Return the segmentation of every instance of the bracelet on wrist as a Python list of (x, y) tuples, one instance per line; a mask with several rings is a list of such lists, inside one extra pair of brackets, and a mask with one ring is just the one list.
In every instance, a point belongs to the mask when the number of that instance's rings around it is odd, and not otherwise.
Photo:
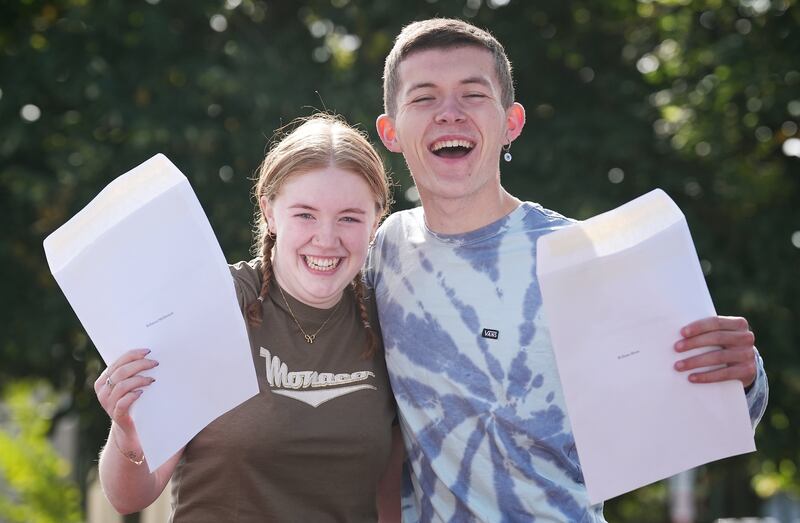
[(145, 458), (143, 451), (140, 458), (137, 457), (137, 453), (133, 451), (125, 451), (120, 447), (115, 438), (112, 436), (109, 438), (112, 439), (115, 446), (122, 455), (132, 463), (137, 466), (143, 465)]

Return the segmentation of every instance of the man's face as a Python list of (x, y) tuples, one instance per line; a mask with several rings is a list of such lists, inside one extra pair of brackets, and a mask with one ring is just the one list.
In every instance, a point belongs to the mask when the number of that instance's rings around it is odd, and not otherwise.
[(400, 85), (398, 90), (397, 113), (393, 118), (383, 114), (378, 120), (378, 130), (383, 142), (390, 151), (403, 153), (424, 203), (436, 199), (479, 199), (483, 195), (490, 195), (499, 188), (499, 160), (502, 146), (518, 136), (524, 123), (524, 111), (518, 103), (507, 110), (501, 105), (501, 90), (495, 73), (493, 57), (488, 50), (472, 46), (427, 50), (413, 53), (404, 59), (399, 66)]

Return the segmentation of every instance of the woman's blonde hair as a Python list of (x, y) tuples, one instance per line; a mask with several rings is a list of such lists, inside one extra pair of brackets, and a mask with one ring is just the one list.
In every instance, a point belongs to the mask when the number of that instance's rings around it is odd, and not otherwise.
[[(259, 204), (263, 196), (271, 202), (278, 194), (285, 181), (291, 177), (319, 169), (334, 167), (354, 173), (362, 177), (369, 187), (375, 200), (377, 217), (382, 218), (388, 213), (391, 203), (389, 178), (385, 172), (382, 160), (364, 134), (349, 125), (340, 117), (328, 114), (317, 114), (298, 120), (290, 126), (293, 130), (274, 142), (259, 169), (259, 175), (254, 188), (256, 211), (254, 254), (261, 257), (262, 285), (258, 298), (246, 307), (247, 320), (253, 325), (260, 325), (263, 316), (262, 302), (267, 296), (272, 275), (272, 252), (276, 239), (269, 232), (266, 220)], [(365, 302), (365, 291), (362, 274), (360, 271), (351, 282), (361, 320), (367, 332), (368, 338), (367, 355), (374, 354), (377, 344), (377, 336), (370, 324)]]

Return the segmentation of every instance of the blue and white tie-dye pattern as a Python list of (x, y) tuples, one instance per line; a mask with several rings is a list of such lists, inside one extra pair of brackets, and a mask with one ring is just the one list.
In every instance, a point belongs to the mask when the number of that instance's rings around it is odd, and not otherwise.
[[(375, 289), (391, 382), (396, 396), (411, 472), (403, 492), (403, 520), (407, 522), (527, 521), (552, 522), (603, 522), (602, 505), (589, 505), (548, 333), (541, 311), (541, 297), (535, 270), (537, 237), (569, 224), (571, 220), (531, 203), (524, 203), (503, 219), (471, 233), (456, 235), (437, 235), (426, 229), (421, 208), (392, 214), (380, 228), (368, 262), (368, 280)], [(760, 367), (759, 379), (748, 396), (754, 420), (764, 412), (766, 380)], [(483, 337), (483, 329), (498, 331), (497, 338)]]

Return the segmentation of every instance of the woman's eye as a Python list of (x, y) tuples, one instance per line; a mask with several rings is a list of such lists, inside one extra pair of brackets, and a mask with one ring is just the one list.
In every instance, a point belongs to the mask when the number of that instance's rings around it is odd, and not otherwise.
[(341, 218), (341, 220), (347, 223), (359, 223), (362, 221), (361, 220), (355, 217), (350, 216), (346, 216)]
[(299, 218), (308, 220), (309, 219), (313, 219), (314, 217), (312, 214), (308, 213), (299, 213), (295, 216)]

